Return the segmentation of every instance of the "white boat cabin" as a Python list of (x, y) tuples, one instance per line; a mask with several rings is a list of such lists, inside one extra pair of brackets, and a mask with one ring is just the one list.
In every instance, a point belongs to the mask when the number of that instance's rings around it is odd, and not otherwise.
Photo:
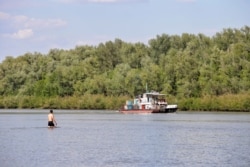
[(148, 93), (145, 93), (136, 97), (133, 101), (129, 101), (129, 100), (126, 102), (125, 109), (159, 109), (165, 109), (167, 106), (167, 101), (165, 99), (165, 94), (161, 94), (157, 92), (152, 92)]

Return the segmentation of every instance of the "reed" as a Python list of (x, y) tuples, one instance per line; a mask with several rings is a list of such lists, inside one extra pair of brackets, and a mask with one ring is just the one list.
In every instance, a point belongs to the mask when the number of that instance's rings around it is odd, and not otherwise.
[(231, 94), (227, 94), (220, 96), (205, 96), (201, 98), (195, 98), (181, 99), (178, 104), (179, 104), (179, 108), (180, 110), (203, 111), (248, 111), (249, 113), (250, 109), (250, 95), (249, 93), (246, 93), (242, 94), (236, 94), (238, 95)]
[[(41, 108), (46, 109), (50, 108), (59, 109), (103, 109), (118, 110), (124, 105), (126, 100), (131, 98), (127, 96), (112, 96), (96, 95), (86, 94), (82, 96), (73, 96), (61, 97), (57, 96), (53, 97), (20, 96), (0, 96), (0, 108), (35, 108)], [(204, 96), (201, 98), (190, 98), (176, 99), (176, 97), (167, 97), (168, 104), (178, 104), (179, 110), (186, 111), (241, 111), (250, 112), (250, 93), (233, 95), (235, 94), (227, 94), (220, 96)]]

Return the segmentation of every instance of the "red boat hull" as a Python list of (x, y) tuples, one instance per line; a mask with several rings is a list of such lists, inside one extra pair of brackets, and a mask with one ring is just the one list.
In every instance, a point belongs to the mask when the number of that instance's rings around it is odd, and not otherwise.
[(160, 113), (160, 111), (159, 110), (147, 109), (132, 109), (128, 110), (120, 110), (121, 113), (126, 114), (140, 114), (155, 113)]
[(122, 113), (125, 114), (138, 114), (153, 113), (171, 113), (176, 112), (177, 108), (170, 108), (168, 109), (163, 110), (155, 109), (122, 109), (118, 111)]
[(147, 113), (151, 113), (154, 111), (152, 110), (120, 110), (121, 113), (126, 114), (140, 114)]

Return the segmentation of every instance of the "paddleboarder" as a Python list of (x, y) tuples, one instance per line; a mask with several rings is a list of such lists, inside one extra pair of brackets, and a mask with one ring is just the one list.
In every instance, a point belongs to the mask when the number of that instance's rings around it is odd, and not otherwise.
[(56, 127), (54, 126), (58, 124), (57, 123), (53, 114), (53, 110), (51, 109), (49, 114), (48, 115), (48, 127)]

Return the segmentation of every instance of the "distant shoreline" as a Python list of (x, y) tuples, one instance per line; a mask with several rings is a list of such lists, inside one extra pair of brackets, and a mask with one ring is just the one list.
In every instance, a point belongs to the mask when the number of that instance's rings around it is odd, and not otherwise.
[[(125, 101), (131, 97), (125, 96), (116, 96), (92, 95), (86, 95), (82, 96), (78, 96), (58, 97), (46, 97), (24, 96), (19, 97), (15, 96), (0, 96), (0, 110), (3, 109), (48, 109), (73, 110), (119, 110), (121, 106), (123, 106)], [(167, 98), (169, 104), (173, 103), (178, 104), (178, 111), (191, 111), (200, 112), (204, 111), (223, 112), (250, 112), (250, 94), (239, 94), (237, 95), (229, 94), (221, 96), (207, 96), (200, 98), (196, 98), (176, 99), (175, 97), (171, 97)]]

